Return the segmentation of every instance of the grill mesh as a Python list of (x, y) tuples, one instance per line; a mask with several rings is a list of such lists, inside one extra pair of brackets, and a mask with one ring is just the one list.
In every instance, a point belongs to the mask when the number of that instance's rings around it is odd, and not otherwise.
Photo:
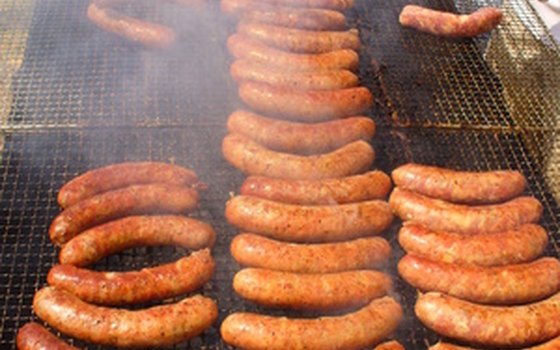
[[(59, 209), (56, 203), (57, 190), (68, 180), (89, 169), (115, 162), (142, 160), (169, 161), (192, 168), (211, 186), (201, 195), (201, 209), (193, 215), (211, 224), (219, 235), (214, 254), (217, 261), (216, 275), (201, 292), (218, 300), (220, 314), (218, 324), (232, 311), (250, 310), (283, 315), (283, 310), (263, 310), (239, 299), (231, 288), (232, 275), (239, 269), (229, 254), (229, 242), (237, 232), (224, 221), (224, 203), (239, 187), (244, 176), (225, 163), (219, 150), (227, 116), (238, 104), (235, 86), (229, 77), (225, 40), (233, 25), (223, 22), (216, 3), (209, 3), (207, 11), (181, 8), (168, 4), (156, 8), (153, 1), (134, 1), (123, 10), (136, 16), (168, 24), (180, 32), (180, 44), (167, 52), (145, 52), (93, 27), (85, 17), (87, 1), (38, 1), (31, 16), (15, 2), (6, 7), (11, 19), (3, 24), (13, 31), (24, 31), (24, 17), (32, 19), (24, 59), (19, 71), (2, 65), (0, 73), (16, 72), (10, 80), (14, 99), (0, 105), (11, 112), (1, 127), (6, 136), (0, 167), (0, 310), (0, 348), (13, 348), (16, 331), (24, 323), (35, 318), (30, 309), (34, 292), (46, 283), (46, 274), (57, 259), (57, 251), (48, 239), (47, 228)], [(559, 50), (529, 6), (522, 0), (505, 1), (506, 21), (497, 31), (476, 40), (442, 40), (398, 26), (398, 12), (408, 1), (375, 2), (360, 0), (349, 14), (351, 24), (360, 28), (364, 46), (359, 77), (370, 88), (378, 101), (371, 114), (381, 128), (373, 143), (378, 153), (377, 167), (387, 172), (406, 162), (412, 161), (467, 170), (518, 169), (529, 179), (529, 192), (541, 200), (546, 210), (542, 223), (552, 235), (547, 255), (559, 256), (559, 210), (554, 196), (559, 186), (560, 147), (555, 141), (560, 104), (557, 94), (560, 80)], [(424, 349), (439, 338), (414, 319), (412, 308), (417, 293), (396, 277), (395, 297), (402, 302), (407, 317), (395, 335), (409, 349)], [(129, 270), (173, 260), (185, 252), (169, 248), (143, 248), (122, 253), (95, 264), (97, 270)], [(497, 1), (422, 1), (416, 3), (439, 9), (470, 12), (482, 4), (498, 5)], [(226, 349), (214, 327), (205, 335), (177, 348)], [(403, 254), (394, 237), (400, 225), (397, 221), (385, 234), (394, 250), (389, 272), (396, 276), (395, 264)], [(16, 60), (22, 49), (14, 44), (2, 54)]]

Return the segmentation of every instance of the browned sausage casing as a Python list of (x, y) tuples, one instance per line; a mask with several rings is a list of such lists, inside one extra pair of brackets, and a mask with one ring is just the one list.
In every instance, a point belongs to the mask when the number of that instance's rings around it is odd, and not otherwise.
[(285, 71), (303, 71), (326, 70), (344, 69), (354, 71), (358, 70), (359, 62), (359, 55), (354, 51), (349, 49), (332, 51), (320, 54), (297, 54), (275, 49), (239, 34), (233, 34), (228, 38), (227, 45), (230, 52), (233, 56), (239, 59), (246, 59), (260, 63), (266, 66), (279, 68)]
[(172, 164), (156, 162), (129, 162), (125, 163), (114, 164), (91, 170), (74, 178), (65, 184), (60, 190), (58, 196), (58, 202), (61, 207), (66, 208), (78, 202), (104, 192), (134, 185), (156, 183), (166, 183), (172, 185), (179, 185), (188, 186), (195, 185), (198, 181), (198, 177), (192, 170)]
[(151, 184), (147, 185), (136, 185), (103, 193), (82, 201), (64, 210), (52, 221), (49, 231), (50, 238), (56, 244), (62, 245), (83, 231), (94, 226), (128, 215), (142, 214), (183, 213), (190, 211), (196, 208), (198, 204), (198, 194), (196, 190), (191, 188), (161, 184)]
[(256, 61), (243, 59), (234, 61), (230, 67), (230, 73), (234, 80), (240, 83), (247, 81), (269, 84), (269, 85), (297, 90), (336, 90), (350, 88), (358, 86), (359, 80), (355, 74), (348, 70), (299, 71), (287, 72), (283, 69), (266, 66)]
[(382, 199), (386, 197), (391, 188), (391, 182), (389, 177), (384, 173), (380, 171), (371, 171), (364, 174), (334, 179), (314, 180), (301, 180), (277, 179), (259, 176), (250, 176), (243, 183), (240, 190), (240, 194), (259, 197), (279, 202), (294, 204), (311, 205), (333, 205), (359, 202), (374, 199)]
[(203, 286), (213, 275), (215, 264), (207, 248), (171, 263), (138, 271), (122, 272), (101, 272), (84, 269), (69, 265), (56, 265), (51, 268), (47, 277), (47, 281), (51, 285), (68, 291), (85, 301), (100, 305), (116, 305), (140, 303), (155, 300), (161, 300), (193, 291)]
[(171, 28), (150, 22), (140, 20), (127, 16), (121, 14), (109, 8), (100, 8), (95, 3), (91, 3), (88, 8), (87, 13), (89, 19), (96, 25), (101, 28), (133, 42), (144, 46), (148, 48), (163, 48), (172, 45), (176, 40), (175, 32)]
[(245, 82), (239, 85), (239, 96), (247, 105), (256, 111), (269, 116), (275, 116), (290, 120), (313, 123), (363, 114), (373, 105), (373, 99), (371, 92), (365, 87), (357, 87), (338, 90), (314, 90), (300, 91), (288, 88), (270, 86), (272, 85), (253, 82)]
[(371, 237), (336, 243), (310, 244), (303, 244), (287, 243), (274, 240), (259, 235), (244, 233), (235, 236), (231, 244), (231, 254), (240, 265), (290, 272), (303, 273), (329, 273), (363, 269), (369, 269), (379, 267), (387, 261), (391, 252), (391, 247), (385, 239), (380, 237)]
[(168, 346), (188, 340), (200, 334), (214, 323), (218, 314), (216, 303), (211, 299), (198, 295), (184, 299), (176, 303), (163, 305), (135, 311), (96, 306), (85, 302), (72, 294), (54, 287), (45, 287), (36, 293), (33, 302), (33, 309), (39, 317), (53, 327), (70, 336), (79, 339), (98, 344), (119, 347), (157, 347)]
[(474, 37), (490, 31), (496, 27), (502, 20), (503, 14), (500, 9), (492, 7), (484, 7), (468, 15), (459, 15), (430, 9), (415, 5), (406, 5), (403, 9), (399, 17), (399, 21), (401, 25), (432, 34), (451, 37)]
[[(556, 350), (560, 348), (560, 336), (556, 337), (551, 340), (541, 344), (525, 348), (525, 350)], [(477, 350), (477, 349), (469, 347), (460, 346), (448, 343), (442, 342), (438, 342), (438, 343), (430, 347), (429, 350)]]
[(464, 266), (450, 263), (436, 262), (409, 254), (401, 259), (398, 265), (399, 274), (410, 284), (423, 291), (436, 291), (445, 293), (461, 299), (483, 304), (489, 304), (506, 305), (528, 303), (543, 299), (550, 296), (560, 290), (560, 262), (554, 258), (542, 258), (530, 263), (493, 267)]
[(313, 8), (297, 8), (281, 6), (267, 5), (253, 2), (241, 12), (240, 18), (245, 21), (255, 21), (277, 26), (308, 30), (323, 31), (332, 30), (330, 31), (343, 30), (346, 28), (346, 19), (343, 13), (333, 10)]
[(272, 151), (245, 137), (237, 134), (229, 134), (224, 138), (222, 146), (223, 155), (228, 162), (248, 175), (261, 175), (276, 178), (311, 179), (320, 179), (333, 178), (351, 175), (362, 172), (370, 168), (375, 158), (375, 153), (372, 147), (365, 141), (355, 141), (332, 152), (318, 155), (302, 156)]
[(227, 127), (231, 133), (243, 135), (268, 148), (275, 151), (299, 154), (312, 154), (323, 153), (335, 150), (352, 142), (359, 140), (369, 141), (373, 138), (376, 128), (375, 123), (369, 117), (351, 117), (343, 119), (311, 124), (298, 123), (267, 118), (244, 110), (237, 110), (228, 117)]
[(346, 10), (352, 8), (354, 5), (354, 0), (263, 0), (263, 2), (269, 3), (275, 5), (282, 5), (292, 7), (319, 8), (325, 8), (337, 10)]
[(343, 349), (347, 350), (360, 349), (380, 342), (392, 333), (397, 327), (402, 317), (402, 307), (390, 296), (374, 300), (366, 306), (358, 311), (341, 316), (333, 317), (324, 317), (313, 319), (292, 319), (284, 317), (277, 317), (248, 313), (235, 313), (228, 316), (221, 325), (221, 334), (224, 340), (230, 345), (245, 349), (262, 350), (306, 349), (313, 350)]
[(269, 307), (285, 308), (303, 310), (317, 310), (322, 311), (343, 309), (364, 306), (374, 299), (384, 296), (390, 291), (392, 284), (391, 280), (388, 276), (381, 272), (369, 270), (363, 270), (315, 274), (286, 272), (254, 268), (247, 268), (238, 272), (233, 278), (233, 288), (240, 296), (255, 303)]
[(431, 166), (410, 163), (395, 169), (392, 173), (392, 178), (396, 186), (434, 198), (457, 203), (481, 204), (502, 202), (516, 197), (522, 193), (526, 186), (525, 176), (516, 171), (504, 171), (474, 172), (458, 171)]
[(59, 256), (60, 263), (78, 266), (85, 266), (93, 263), (105, 257), (126, 249), (142, 246), (175, 245), (194, 250), (213, 246), (215, 241), (215, 232), (211, 226), (203, 222), (183, 216), (164, 215), (160, 216), (132, 216), (116, 220), (88, 229), (72, 239), (62, 247)]
[(29, 322), (19, 329), (16, 340), (17, 349), (22, 350), (78, 350), (77, 348), (69, 345), (53, 334), (51, 333), (45, 328), (39, 324), (34, 322)]
[(462, 341), (493, 347), (520, 347), (549, 340), (560, 334), (560, 292), (540, 302), (519, 306), (486, 306), (465, 301), (437, 292), (431, 292), (419, 296), (415, 306), (415, 312), (418, 318), (429, 328), (444, 336)]
[(254, 21), (240, 21), (237, 27), (237, 32), (262, 43), (278, 49), (290, 52), (316, 54), (339, 50), (348, 49), (358, 51), (361, 46), (359, 34), (357, 29), (352, 29), (345, 31), (317, 31), (289, 28), (262, 23)]
[(392, 340), (393, 341), (388, 341), (378, 345), (372, 350), (405, 350), (405, 349), (398, 341)]
[(446, 231), (466, 234), (495, 233), (513, 229), (527, 223), (534, 223), (540, 220), (543, 210), (541, 203), (533, 197), (519, 197), (501, 204), (478, 206), (459, 205), (428, 197), (396, 187), (391, 194), (389, 202), (393, 211), (404, 221), (408, 220), (419, 223), (435, 231)]
[(399, 232), (399, 243), (407, 252), (422, 256), (432, 260), (465, 265), (498, 266), (532, 261), (542, 254), (548, 242), (547, 232), (540, 226), (532, 224), (523, 225), (515, 229), (493, 234), (465, 235), (443, 232), (436, 232), (414, 223), (406, 222)]
[(336, 206), (305, 206), (285, 204), (249, 196), (241, 196), (232, 197), (226, 204), (226, 218), (233, 225), (245, 231), (260, 233), (271, 238), (285, 241), (298, 242), (327, 242), (342, 241), (381, 233), (391, 224), (393, 217), (386, 202), (379, 200), (375, 200)]

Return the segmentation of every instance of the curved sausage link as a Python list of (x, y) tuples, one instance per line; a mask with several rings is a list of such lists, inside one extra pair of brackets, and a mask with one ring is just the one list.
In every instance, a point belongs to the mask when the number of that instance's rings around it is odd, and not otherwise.
[(318, 31), (343, 31), (346, 27), (346, 18), (343, 13), (334, 10), (314, 8), (296, 8), (283, 6), (265, 5), (261, 3), (253, 3), (240, 14), (240, 19), (244, 21), (255, 21), (277, 26), (299, 29)]
[(398, 341), (392, 340), (393, 341), (388, 341), (378, 345), (372, 350), (405, 350), (405, 349)]
[(47, 330), (46, 328), (39, 324), (34, 322), (29, 322), (19, 329), (16, 339), (16, 345), (18, 350), (78, 350), (78, 348), (71, 346)]
[[(560, 336), (559, 336), (549, 341), (545, 342), (541, 344), (525, 348), (525, 350), (555, 350), (560, 348)], [(429, 348), (429, 350), (478, 350), (474, 348), (461, 346), (452, 344), (441, 341), (434, 345)]]
[(275, 5), (279, 5), (293, 7), (316, 8), (324, 8), (338, 10), (348, 10), (354, 6), (354, 0), (262, 0), (264, 2)]

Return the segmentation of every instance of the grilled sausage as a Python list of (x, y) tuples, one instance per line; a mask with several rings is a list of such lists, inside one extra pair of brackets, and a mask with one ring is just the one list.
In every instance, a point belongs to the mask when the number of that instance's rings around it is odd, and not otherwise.
[(415, 5), (406, 5), (403, 9), (399, 17), (399, 21), (401, 25), (412, 28), (435, 35), (451, 37), (474, 37), (493, 30), (502, 20), (503, 14), (500, 9), (492, 7), (484, 7), (468, 15), (459, 15), (430, 9)]
[(377, 268), (384, 264), (388, 259), (391, 253), (391, 248), (388, 242), (380, 237), (371, 237), (336, 243), (310, 244), (298, 244), (281, 242), (257, 235), (245, 233), (236, 235), (231, 243), (231, 254), (240, 265), (274, 270), (299, 273), (330, 273), (354, 270)]
[(285, 71), (304, 71), (344, 69), (354, 71), (358, 70), (359, 62), (359, 55), (354, 51), (349, 49), (332, 51), (320, 54), (301, 54), (291, 53), (269, 47), (242, 35), (234, 34), (229, 37), (227, 41), (227, 45), (231, 54), (238, 59), (246, 59), (257, 62), (269, 67), (279, 68)]
[(244, 195), (248, 195), (285, 203), (307, 205), (332, 205), (354, 203), (374, 199), (382, 199), (386, 197), (391, 188), (391, 183), (389, 177), (384, 173), (380, 171), (371, 171), (364, 174), (356, 175), (342, 178), (318, 180), (301, 180), (279, 179), (269, 178), (261, 176), (251, 176), (246, 179), (241, 186), (240, 193)]
[(29, 322), (19, 329), (16, 339), (16, 345), (18, 350), (78, 350), (77, 348), (69, 345), (53, 334), (51, 333), (45, 328), (39, 324), (34, 322)]
[(224, 138), (222, 146), (223, 155), (228, 162), (248, 175), (260, 175), (277, 178), (308, 179), (322, 179), (346, 176), (362, 172), (370, 168), (375, 158), (375, 153), (372, 147), (365, 141), (355, 141), (332, 152), (318, 155), (306, 156), (300, 156), (272, 151), (243, 136), (235, 134), (229, 134)]
[(355, 87), (358, 86), (359, 80), (355, 74), (348, 70), (299, 71), (291, 72), (287, 72), (279, 68), (269, 67), (256, 61), (242, 59), (234, 61), (230, 68), (230, 74), (238, 83), (242, 83), (246, 81), (269, 84), (274, 86), (287, 88), (297, 90), (336, 90)]
[(365, 117), (353, 117), (325, 122), (312, 124), (297, 123), (267, 118), (244, 110), (237, 110), (228, 117), (227, 127), (230, 133), (241, 134), (270, 149), (276, 151), (298, 154), (313, 154), (329, 152), (358, 140), (370, 141), (375, 134), (376, 126), (372, 119)]
[(466, 342), (479, 344), (491, 347), (519, 347), (549, 340), (560, 335), (560, 293), (542, 301), (536, 303), (520, 306), (509, 306), (505, 307), (480, 305), (461, 300), (438, 292), (431, 292), (419, 296), (415, 306), (415, 312), (418, 318), (429, 328), (444, 336)]
[(327, 242), (342, 241), (381, 233), (391, 224), (393, 217), (386, 202), (377, 200), (334, 206), (304, 206), (285, 204), (248, 196), (237, 196), (230, 199), (226, 204), (226, 218), (233, 225), (244, 231), (259, 233), (274, 239), (293, 242)]
[(399, 274), (411, 285), (423, 291), (436, 291), (445, 293), (458, 298), (476, 303), (506, 305), (528, 303), (543, 299), (550, 296), (560, 290), (560, 262), (554, 258), (542, 258), (534, 262), (521, 264), (493, 267), (464, 266), (442, 262), (436, 262), (409, 254), (400, 260), (398, 267)]
[(47, 281), (51, 285), (68, 291), (84, 301), (102, 305), (116, 305), (140, 303), (174, 297), (198, 289), (211, 279), (216, 265), (208, 249), (204, 249), (171, 263), (151, 268), (146, 268), (139, 271), (121, 272), (101, 272), (84, 269), (69, 265), (56, 265), (51, 268), (47, 277)]
[(456, 203), (478, 204), (503, 202), (518, 196), (523, 192), (526, 186), (526, 179), (521, 173), (514, 171), (470, 172), (459, 171), (418, 164), (410, 163), (395, 169), (392, 173), (392, 177), (396, 186), (434, 198)]
[(272, 307), (306, 310), (318, 310), (323, 311), (344, 309), (364, 306), (374, 299), (386, 295), (391, 288), (392, 284), (391, 279), (382, 272), (367, 270), (348, 271), (344, 272), (320, 274), (295, 273), (253, 268), (247, 268), (238, 272), (233, 278), (233, 288), (242, 297), (257, 304)]
[(173, 185), (179, 185), (188, 186), (195, 185), (198, 181), (198, 177), (192, 170), (175, 165), (157, 162), (128, 162), (124, 163), (115, 164), (91, 170), (71, 180), (60, 189), (57, 199), (59, 204), (62, 208), (66, 208), (95, 195), (105, 192), (134, 185), (156, 183), (165, 183)]
[(109, 8), (104, 8), (98, 7), (95, 3), (91, 3), (88, 7), (87, 11), (87, 15), (91, 22), (97, 26), (107, 31), (115, 34), (125, 39), (144, 46), (148, 48), (164, 48), (172, 45), (176, 40), (175, 32), (170, 28), (162, 25), (140, 20), (127, 16), (121, 14)]
[(53, 221), (49, 229), (50, 238), (55, 244), (62, 245), (83, 231), (94, 226), (128, 215), (143, 214), (176, 213), (183, 213), (195, 209), (198, 204), (198, 195), (196, 189), (164, 184), (151, 184), (147, 185), (136, 185), (103, 193), (77, 203), (61, 212)]
[(85, 302), (70, 293), (54, 287), (45, 287), (36, 293), (33, 302), (33, 309), (40, 318), (63, 333), (75, 338), (98, 344), (119, 347), (157, 347), (168, 346), (185, 341), (197, 336), (213, 324), (217, 318), (218, 313), (216, 303), (211, 299), (198, 295), (184, 299), (176, 303), (153, 307), (136, 311), (95, 306)]
[(393, 211), (404, 221), (408, 220), (419, 223), (435, 231), (447, 231), (465, 234), (490, 233), (501, 232), (516, 228), (523, 224), (536, 222), (540, 220), (543, 210), (541, 203), (533, 197), (520, 197), (501, 204), (481, 206), (472, 206), (453, 204), (440, 200), (431, 198), (396, 187), (391, 194), (389, 202)]
[(396, 329), (402, 317), (402, 307), (390, 296), (374, 300), (363, 308), (355, 312), (335, 317), (322, 317), (314, 319), (292, 319), (284, 317), (277, 317), (248, 313), (234, 313), (225, 318), (221, 326), (221, 336), (230, 345), (244, 349), (261, 350), (307, 349), (312, 350), (343, 349), (349, 350), (360, 349), (382, 341)]
[(173, 245), (195, 250), (213, 246), (215, 241), (215, 232), (211, 226), (203, 222), (182, 216), (163, 215), (165, 216), (132, 216), (112, 221), (89, 229), (72, 239), (61, 248), (59, 256), (60, 263), (78, 266), (85, 266), (93, 263), (105, 257), (126, 249), (142, 246)]
[(372, 350), (405, 350), (405, 349), (398, 341), (392, 340), (393, 341), (388, 341), (378, 345)]
[[(555, 350), (560, 348), (560, 336), (556, 337), (551, 340), (541, 344), (525, 348), (525, 350)], [(438, 342), (438, 343), (430, 347), (429, 350), (476, 350), (476, 349), (469, 347), (460, 346), (448, 343), (442, 342)]]
[(406, 222), (399, 232), (399, 243), (407, 252), (422, 256), (431, 260), (464, 265), (497, 266), (527, 262), (535, 259), (543, 253), (548, 242), (548, 236), (545, 230), (540, 226), (532, 224), (523, 225), (515, 229), (494, 234), (464, 235), (442, 232), (437, 232), (427, 229), (420, 225)]
[(292, 7), (317, 8), (324, 8), (338, 10), (346, 10), (352, 8), (354, 5), (354, 0), (262, 0), (264, 2), (275, 5), (280, 5)]
[[(310, 8), (297, 8), (281, 6), (267, 5), (253, 2), (241, 13), (240, 18), (244, 21), (255, 21), (277, 26), (318, 31), (325, 31), (329, 30), (334, 31), (346, 29), (346, 17), (340, 12), (326, 9)], [(226, 1), (228, 0), (223, 0), (222, 3)]]
[(344, 31), (317, 31), (289, 28), (267, 24), (255, 21), (239, 21), (237, 28), (237, 33), (244, 35), (263, 44), (285, 51), (297, 53), (304, 53), (315, 54), (328, 52), (337, 50), (350, 49), (356, 51), (360, 50), (361, 44), (357, 28)]
[(365, 87), (359, 87), (337, 90), (314, 90), (302, 91), (253, 82), (245, 82), (239, 85), (239, 96), (247, 105), (256, 111), (271, 116), (276, 116), (291, 120), (311, 123), (336, 119), (363, 114), (373, 105), (373, 98), (371, 92)]

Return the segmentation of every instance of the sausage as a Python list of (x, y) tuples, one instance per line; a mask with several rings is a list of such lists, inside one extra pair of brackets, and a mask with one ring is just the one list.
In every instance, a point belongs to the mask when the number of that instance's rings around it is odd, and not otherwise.
[(238, 263), (245, 266), (297, 273), (330, 273), (354, 270), (378, 268), (386, 263), (391, 253), (391, 248), (389, 244), (384, 238), (378, 237), (359, 238), (354, 240), (336, 243), (310, 244), (298, 244), (281, 242), (254, 234), (244, 233), (235, 236), (231, 243), (231, 254)]
[(547, 232), (540, 226), (532, 224), (523, 225), (515, 229), (493, 234), (484, 234), (468, 236), (444, 232), (436, 232), (414, 223), (406, 222), (400, 230), (398, 238), (400, 245), (409, 253), (422, 256), (431, 260), (464, 265), (497, 266), (527, 262), (535, 259), (543, 253), (548, 242)]
[(302, 156), (272, 151), (243, 136), (235, 134), (229, 134), (223, 139), (222, 151), (225, 158), (228, 162), (248, 175), (260, 175), (277, 178), (306, 179), (322, 179), (346, 176), (362, 172), (370, 168), (375, 158), (375, 153), (372, 147), (365, 141), (355, 141), (332, 152), (318, 155)]
[(292, 7), (317, 8), (324, 8), (342, 11), (343, 10), (348, 10), (354, 6), (354, 0), (263, 0), (264, 2), (275, 5), (280, 5)]
[(123, 15), (109, 8), (104, 8), (98, 7), (95, 3), (91, 3), (88, 7), (87, 11), (87, 15), (91, 22), (97, 26), (105, 30), (115, 34), (125, 39), (144, 46), (148, 48), (164, 48), (172, 45), (176, 40), (176, 34), (171, 28), (161, 25), (136, 19), (128, 16)]
[(234, 313), (225, 318), (221, 326), (221, 335), (225, 342), (233, 346), (245, 349), (258, 350), (306, 349), (311, 350), (343, 349), (347, 350), (361, 349), (379, 342), (391, 334), (397, 327), (402, 317), (402, 307), (390, 296), (374, 300), (366, 306), (355, 312), (339, 316), (310, 319), (296, 319), (292, 318), (268, 316), (251, 313)]
[(409, 220), (423, 225), (430, 229), (437, 231), (447, 231), (465, 234), (492, 233), (500, 232), (516, 228), (523, 224), (536, 222), (540, 220), (543, 210), (541, 203), (533, 197), (519, 197), (502, 204), (479, 206), (472, 206), (453, 204), (440, 200), (431, 198), (396, 187), (391, 194), (389, 202), (394, 213), (404, 221)]
[(358, 87), (336, 90), (314, 90), (300, 91), (293, 89), (246, 81), (239, 85), (239, 96), (243, 102), (256, 111), (271, 116), (275, 116), (290, 120), (311, 123), (336, 119), (363, 114), (369, 110), (373, 103), (372, 93), (365, 87)]
[(252, 2), (240, 15), (241, 20), (246, 21), (254, 21), (272, 25), (290, 28), (319, 31), (331, 31), (344, 30), (346, 27), (346, 19), (343, 13), (333, 10), (314, 8), (297, 8), (280, 6), (268, 5)]
[(398, 264), (398, 272), (409, 284), (423, 291), (436, 291), (445, 293), (458, 298), (476, 303), (506, 305), (528, 303), (543, 299), (550, 296), (560, 290), (560, 262), (554, 258), (542, 258), (530, 263), (493, 267), (464, 266), (442, 262), (436, 262), (420, 257), (409, 254), (402, 258)]
[(268, 118), (243, 110), (237, 110), (228, 117), (227, 126), (230, 133), (241, 134), (266, 147), (275, 151), (299, 154), (314, 154), (332, 151), (358, 140), (371, 141), (376, 131), (376, 126), (372, 119), (367, 117), (352, 117), (319, 123), (309, 124), (292, 122)]
[(390, 291), (392, 284), (391, 279), (382, 272), (367, 270), (348, 271), (335, 273), (315, 274), (285, 272), (266, 269), (252, 268), (246, 268), (235, 274), (233, 281), (233, 288), (242, 297), (257, 304), (269, 307), (285, 308), (301, 310), (316, 310), (323, 311), (338, 310), (356, 307), (361, 307), (367, 304), (372, 300), (386, 295)]
[(76, 348), (66, 343), (39, 324), (34, 322), (29, 322), (19, 329), (16, 339), (16, 345), (18, 350), (79, 350)]
[(188, 249), (195, 250), (213, 246), (215, 241), (215, 232), (211, 226), (203, 222), (183, 216), (163, 215), (161, 216), (132, 216), (116, 220), (94, 227), (83, 232), (62, 246), (59, 256), (60, 263), (78, 266), (85, 266), (93, 263), (107, 256), (130, 248), (142, 246), (175, 245)]
[(466, 342), (484, 345), (490, 347), (519, 347), (549, 340), (560, 335), (560, 292), (540, 302), (519, 306), (489, 306), (476, 304), (459, 299), (437, 292), (431, 292), (419, 296), (415, 306), (415, 312), (420, 321), (429, 328), (444, 336)]
[(403, 9), (399, 17), (399, 21), (401, 25), (412, 28), (435, 35), (450, 37), (474, 37), (483, 34), (492, 30), (500, 23), (503, 17), (503, 13), (500, 9), (492, 7), (484, 7), (468, 15), (459, 15), (430, 9), (415, 5), (406, 5)]
[(328, 52), (337, 50), (350, 49), (356, 51), (360, 49), (361, 43), (358, 30), (354, 28), (346, 31), (318, 31), (289, 28), (267, 24), (255, 21), (239, 21), (236, 32), (269, 46), (285, 51), (297, 53), (304, 53), (315, 54)]
[(81, 201), (104, 192), (134, 185), (156, 183), (166, 183), (172, 185), (192, 186), (198, 183), (198, 177), (192, 170), (175, 165), (157, 162), (129, 162), (114, 164), (91, 170), (83, 174), (76, 177), (65, 184), (59, 191), (57, 199), (59, 204), (62, 208), (67, 208)]
[(259, 233), (274, 239), (293, 242), (330, 242), (341, 241), (379, 234), (389, 227), (393, 218), (387, 202), (375, 200), (336, 206), (305, 206), (285, 204), (249, 196), (241, 196), (232, 197), (226, 204), (225, 214), (228, 221), (233, 225), (244, 231)]
[(103, 193), (82, 201), (64, 210), (53, 220), (49, 229), (50, 237), (54, 244), (62, 245), (83, 231), (94, 226), (128, 215), (143, 214), (178, 213), (188, 212), (196, 208), (198, 204), (198, 194), (196, 190), (191, 188), (164, 184), (150, 184), (146, 185), (136, 185)]
[(353, 203), (375, 199), (382, 199), (386, 197), (391, 188), (391, 182), (389, 177), (381, 171), (371, 171), (363, 174), (340, 178), (319, 180), (301, 180), (279, 179), (269, 178), (261, 176), (249, 176), (243, 183), (240, 190), (240, 194), (263, 198), (284, 203), (306, 205), (332, 205)]
[(208, 248), (182, 258), (175, 262), (151, 268), (145, 268), (139, 271), (119, 272), (101, 272), (80, 268), (70, 265), (56, 265), (52, 267), (47, 276), (47, 280), (50, 285), (63, 289), (75, 295), (82, 300), (100, 305), (113, 305), (132, 304), (164, 299), (177, 296), (201, 288), (213, 275), (215, 264)]
[(392, 340), (393, 341), (388, 341), (378, 345), (372, 350), (405, 350), (405, 349), (398, 341)]
[(526, 179), (519, 171), (504, 171), (474, 172), (458, 171), (431, 166), (410, 163), (395, 169), (392, 173), (392, 178), (396, 186), (434, 198), (456, 203), (479, 204), (503, 202), (518, 196), (523, 192), (526, 186)]
[(216, 303), (211, 299), (198, 295), (184, 299), (176, 303), (163, 305), (135, 311), (96, 306), (85, 302), (70, 293), (54, 287), (45, 287), (35, 294), (33, 302), (33, 309), (38, 316), (51, 326), (72, 337), (97, 344), (119, 347), (159, 347), (168, 346), (185, 341), (199, 335), (214, 323), (218, 314)]
[(297, 90), (336, 90), (355, 87), (359, 85), (359, 79), (355, 74), (348, 70), (299, 71), (291, 72), (287, 72), (279, 68), (270, 67), (262, 64), (257, 61), (243, 59), (234, 61), (230, 68), (230, 74), (238, 83), (242, 83), (246, 81), (250, 81), (269, 84), (274, 86), (287, 88)]
[(304, 71), (343, 69), (355, 71), (359, 68), (359, 55), (354, 51), (349, 49), (332, 51), (320, 54), (297, 54), (275, 49), (260, 43), (240, 34), (233, 34), (228, 38), (227, 43), (228, 49), (233, 56), (238, 59), (246, 59), (260, 63), (265, 66), (279, 68), (285, 71)]
[[(560, 336), (556, 337), (551, 340), (541, 344), (525, 348), (525, 350), (557, 350), (560, 346)], [(438, 343), (430, 347), (429, 350), (476, 350), (476, 349), (469, 347), (460, 346), (448, 343), (442, 342), (438, 342)]]

